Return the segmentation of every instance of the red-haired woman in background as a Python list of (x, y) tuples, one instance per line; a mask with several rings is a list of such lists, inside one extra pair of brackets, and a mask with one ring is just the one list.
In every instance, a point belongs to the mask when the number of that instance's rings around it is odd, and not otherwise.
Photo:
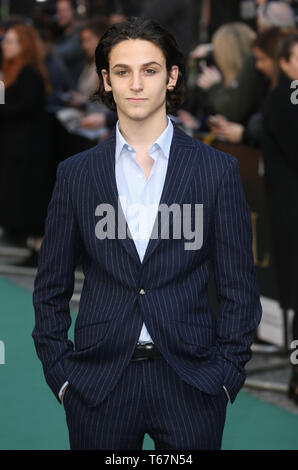
[(39, 37), (35, 29), (28, 25), (17, 25), (10, 28), (6, 33), (2, 43), (2, 50), (3, 60), (2, 65), (3, 79), (5, 87), (5, 104), (0, 106), (0, 225), (4, 230), (8, 238), (15, 240), (26, 240), (28, 236), (35, 237), (36, 242), (31, 255), (25, 264), (35, 266), (39, 247), (43, 233), (46, 211), (49, 200), (52, 183), (52, 177), (49, 156), (49, 139), (44, 108), (46, 95), (50, 87), (47, 76), (47, 72), (43, 62)]

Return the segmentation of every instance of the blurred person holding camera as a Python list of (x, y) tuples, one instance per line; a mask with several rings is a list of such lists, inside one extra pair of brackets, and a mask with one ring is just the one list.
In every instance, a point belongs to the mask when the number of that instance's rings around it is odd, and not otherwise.
[(255, 112), (251, 114), (245, 123), (239, 123), (231, 121), (221, 114), (217, 114), (209, 117), (208, 122), (211, 132), (217, 137), (228, 142), (236, 144), (240, 143), (248, 146), (257, 147), (261, 146), (262, 124), (262, 105), (267, 93), (277, 85), (278, 74), (277, 55), (278, 48), (281, 42), (294, 28), (285, 28), (271, 27), (258, 36), (252, 44), (252, 48), (255, 58), (256, 69), (261, 73), (264, 79), (261, 85), (259, 96), (259, 103)]
[[(207, 113), (213, 112), (217, 114), (217, 122), (213, 120), (212, 124), (225, 123), (231, 121), (236, 124), (231, 129), (231, 139), (239, 139), (240, 127), (244, 124), (251, 114), (258, 110), (259, 102), (259, 94), (258, 90), (264, 86), (262, 77), (254, 71), (255, 67), (255, 59), (253, 54), (249, 55), (243, 64), (243, 70), (239, 70), (239, 75), (234, 83), (234, 87), (229, 87), (225, 90), (220, 68), (216, 62), (214, 51), (214, 45), (213, 41), (209, 44), (199, 44), (196, 48), (192, 50), (189, 56), (190, 60), (196, 60), (202, 65), (199, 77), (197, 81), (200, 90), (205, 90), (207, 101), (210, 97), (211, 106), (205, 106)], [(288, 3), (294, 4), (296, 2), (289, 2), (275, 1), (269, 2), (260, 0), (256, 2), (258, 7), (257, 11), (256, 20), (257, 31), (260, 34), (272, 26), (281, 27), (293, 27), (295, 24), (295, 10)], [(237, 51), (241, 45), (236, 39), (235, 44), (231, 44), (225, 47), (221, 55), (223, 57), (222, 62), (228, 64), (227, 54), (232, 51)], [(185, 124), (194, 127), (194, 116), (184, 111), (179, 113), (179, 116)], [(223, 108), (221, 101), (222, 89), (226, 97)], [(230, 64), (226, 67), (232, 70), (233, 66)], [(199, 101), (205, 100), (204, 94)], [(228, 22), (222, 26), (227, 27)], [(219, 27), (214, 33), (218, 33)], [(224, 39), (225, 44), (228, 42)]]
[[(189, 55), (190, 60), (196, 61), (194, 76), (193, 83), (200, 95), (197, 106), (193, 113), (201, 115), (201, 121), (204, 122), (209, 114), (222, 114), (228, 119), (242, 124), (254, 110), (258, 101), (259, 77), (255, 69), (255, 61), (251, 49), (251, 45), (256, 36), (252, 28), (243, 22), (233, 22), (222, 25), (213, 35), (211, 44), (202, 44), (196, 47)], [(195, 119), (194, 115), (184, 110), (179, 110), (178, 115), (183, 124), (190, 128), (195, 128)]]
[(17, 242), (25, 243), (27, 236), (36, 237), (32, 249), (32, 253), (24, 263), (29, 266), (35, 266), (43, 232), (47, 206), (50, 198), (50, 189), (48, 144), (49, 140), (44, 109), (46, 96), (50, 89), (47, 71), (43, 61), (41, 47), (37, 32), (31, 25), (15, 25), (7, 30), (2, 43), (3, 62), (2, 63), (3, 79), (5, 87), (5, 104), (0, 107), (0, 224), (4, 229), (7, 237)]
[(254, 58), (251, 52), (251, 45), (256, 36), (255, 32), (246, 24), (238, 22), (222, 25), (212, 37), (213, 53), (216, 66), (203, 67), (202, 71), (197, 80), (197, 85), (206, 92), (208, 100), (216, 113), (222, 114), (231, 120), (238, 122), (244, 122), (255, 107), (258, 85), (258, 77), (255, 71), (254, 62)]
[[(282, 38), (282, 32), (280, 38), (278, 30), (290, 31), (295, 27), (295, 16), (294, 11), (290, 5), (292, 2), (257, 0), (257, 22), (258, 37), (253, 44), (255, 60), (255, 67), (269, 80), (268, 87), (261, 79), (259, 86), (261, 91), (258, 95), (257, 105), (254, 112), (250, 115), (246, 121), (240, 122), (223, 113), (217, 112), (215, 116), (212, 116), (208, 123), (212, 133), (219, 137), (232, 143), (241, 143), (255, 147), (260, 145), (262, 118), (260, 107), (266, 92), (274, 87), (276, 76), (276, 53), (277, 41)], [(193, 51), (193, 55), (203, 54), (208, 46), (202, 45), (202, 47)], [(268, 34), (265, 31), (271, 30)]]

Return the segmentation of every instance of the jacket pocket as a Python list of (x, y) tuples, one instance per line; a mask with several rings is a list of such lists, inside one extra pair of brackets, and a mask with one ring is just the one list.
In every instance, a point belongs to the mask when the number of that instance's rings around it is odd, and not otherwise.
[(209, 348), (215, 345), (215, 329), (212, 328), (205, 325), (194, 323), (189, 323), (180, 321), (177, 323), (177, 327), (180, 338), (185, 344), (198, 346), (204, 348)]
[(77, 331), (76, 329), (74, 335), (75, 341), (75, 349), (77, 352), (85, 350), (99, 343), (104, 339), (107, 334), (111, 321), (110, 320), (87, 325), (79, 328)]

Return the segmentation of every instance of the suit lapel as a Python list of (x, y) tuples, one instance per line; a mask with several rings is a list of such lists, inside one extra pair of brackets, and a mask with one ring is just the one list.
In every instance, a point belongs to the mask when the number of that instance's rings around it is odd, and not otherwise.
[[(115, 126), (108, 138), (95, 149), (94, 157), (90, 161), (90, 168), (91, 176), (96, 193), (99, 199), (98, 204), (104, 203), (113, 206), (115, 211), (115, 235), (118, 240), (137, 263), (141, 263), (135, 244), (130, 235), (123, 238), (118, 238), (118, 218), (122, 218), (123, 223), (125, 227), (125, 233), (130, 233), (120, 203), (118, 206), (118, 194), (115, 171), (115, 156), (116, 130)], [(181, 204), (183, 201), (185, 193), (189, 187), (191, 180), (195, 173), (194, 168), (198, 161), (196, 148), (191, 138), (174, 125), (174, 131), (170, 151), (167, 171), (164, 186), (161, 197), (160, 204), (165, 204), (169, 206), (174, 203)], [(161, 240), (160, 238), (150, 238), (143, 261), (143, 265), (156, 249)], [(157, 216), (155, 222), (156, 225), (159, 221)]]
[(98, 150), (95, 155), (90, 164), (91, 175), (94, 185), (96, 193), (98, 196), (99, 200), (98, 204), (109, 204), (114, 208), (115, 218), (115, 236), (136, 262), (140, 264), (140, 259), (132, 237), (128, 236), (119, 240), (118, 233), (118, 220), (122, 219), (122, 227), (126, 228), (122, 231), (125, 233), (130, 233), (129, 228), (126, 222), (125, 217), (120, 204), (118, 206), (118, 194), (115, 170), (115, 155), (116, 131), (115, 126), (111, 133), (103, 143), (99, 145)]
[[(182, 203), (186, 192), (189, 188), (191, 180), (195, 173), (194, 168), (198, 161), (194, 144), (190, 138), (182, 131), (174, 125), (174, 132), (170, 151), (167, 171), (164, 186), (159, 204), (159, 206), (163, 204), (169, 206)], [(148, 245), (143, 260), (143, 265), (157, 248), (162, 238), (162, 232), (160, 237), (155, 239), (150, 237)], [(157, 215), (154, 225), (158, 224), (158, 230), (154, 233), (160, 233), (160, 223)], [(169, 224), (174, 223), (171, 218)], [(152, 233), (155, 229), (154, 227)]]

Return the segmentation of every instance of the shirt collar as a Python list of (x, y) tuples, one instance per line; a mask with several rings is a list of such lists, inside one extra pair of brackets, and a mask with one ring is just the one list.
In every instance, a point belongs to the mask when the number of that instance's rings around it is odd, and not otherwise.
[[(154, 158), (154, 151), (158, 148), (162, 149), (162, 153), (167, 160), (169, 158), (170, 148), (172, 140), (173, 134), (173, 125), (168, 115), (167, 118), (168, 124), (166, 128), (163, 132), (150, 147), (149, 152), (150, 156), (152, 153), (152, 158)], [(124, 138), (120, 131), (119, 119), (116, 124), (116, 144), (115, 157), (117, 162), (121, 153), (124, 147), (129, 150), (134, 148), (130, 146)]]

